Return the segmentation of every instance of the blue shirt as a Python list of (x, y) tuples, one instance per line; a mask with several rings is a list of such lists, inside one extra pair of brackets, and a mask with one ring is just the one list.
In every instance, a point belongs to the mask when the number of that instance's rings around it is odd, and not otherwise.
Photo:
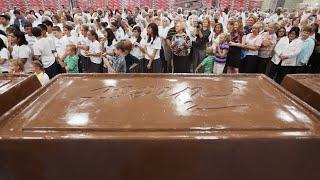
[(313, 52), (315, 45), (315, 41), (311, 38), (310, 37), (304, 41), (303, 44), (302, 48), (300, 52), (297, 57), (297, 66), (303, 66), (308, 64), (309, 59)]

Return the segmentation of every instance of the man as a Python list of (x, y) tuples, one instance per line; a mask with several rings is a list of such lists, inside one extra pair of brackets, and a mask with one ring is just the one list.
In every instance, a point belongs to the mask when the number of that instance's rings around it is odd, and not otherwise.
[(16, 18), (14, 21), (14, 25), (18, 26), (19, 27), (21, 31), (25, 31), (23, 29), (24, 25), (28, 22), (21, 13), (20, 10), (14, 10), (14, 12), (13, 12)]
[(275, 12), (277, 12), (271, 16), (268, 20), (268, 23), (275, 22), (273, 23), (278, 23), (280, 20), (284, 18), (284, 15), (282, 13), (282, 8), (280, 7), (278, 7)]
[(53, 53), (52, 53), (49, 40), (43, 36), (42, 30), (38, 27), (34, 28), (32, 28), (32, 33), (37, 39), (37, 40), (34, 45), (34, 60), (40, 60), (42, 63), (45, 69), (46, 74), (48, 75), (50, 79), (57, 75), (59, 71), (57, 62), (56, 61)]
[(10, 16), (6, 15), (7, 14), (4, 14), (0, 15), (0, 30), (4, 31), (5, 32), (7, 31), (5, 30), (9, 27), (10, 23)]

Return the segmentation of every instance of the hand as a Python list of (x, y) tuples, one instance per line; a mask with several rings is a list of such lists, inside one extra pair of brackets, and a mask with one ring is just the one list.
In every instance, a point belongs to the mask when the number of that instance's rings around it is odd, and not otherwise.
[(151, 69), (152, 61), (149, 61), (148, 66), (147, 64), (147, 69)]

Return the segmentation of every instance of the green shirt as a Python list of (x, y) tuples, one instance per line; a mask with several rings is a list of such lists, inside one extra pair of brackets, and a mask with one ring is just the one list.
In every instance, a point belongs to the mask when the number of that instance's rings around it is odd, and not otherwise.
[(201, 64), (204, 68), (204, 73), (213, 73), (214, 59), (215, 59), (214, 56), (209, 56), (205, 58), (201, 63)]
[(78, 56), (74, 55), (72, 56), (67, 56), (64, 60), (65, 63), (68, 68), (68, 73), (79, 73), (78, 66)]

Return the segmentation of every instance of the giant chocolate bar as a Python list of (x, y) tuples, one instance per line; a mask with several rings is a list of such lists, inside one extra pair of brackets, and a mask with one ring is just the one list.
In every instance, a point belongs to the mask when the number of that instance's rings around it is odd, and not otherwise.
[(287, 94), (285, 90), (263, 75), (213, 76), (206, 75), (114, 74), (100, 75), (60, 75), (2, 117), (0, 129), (0, 179), (47, 179), (51, 180), (74, 179), (151, 180), (210, 180), (215, 179), (224, 180), (245, 179), (274, 180), (300, 179), (319, 180), (320, 138), (319, 113), (294, 96)]
[(304, 101), (314, 108), (320, 111), (320, 74), (295, 74), (293, 75), (288, 75), (286, 76), (281, 84), (283, 87)]
[(41, 85), (36, 76), (34, 75), (29, 76), (25, 75), (1, 74), (0, 75), (0, 116), (5, 113), (11, 108), (17, 104), (36, 90), (41, 87)]

